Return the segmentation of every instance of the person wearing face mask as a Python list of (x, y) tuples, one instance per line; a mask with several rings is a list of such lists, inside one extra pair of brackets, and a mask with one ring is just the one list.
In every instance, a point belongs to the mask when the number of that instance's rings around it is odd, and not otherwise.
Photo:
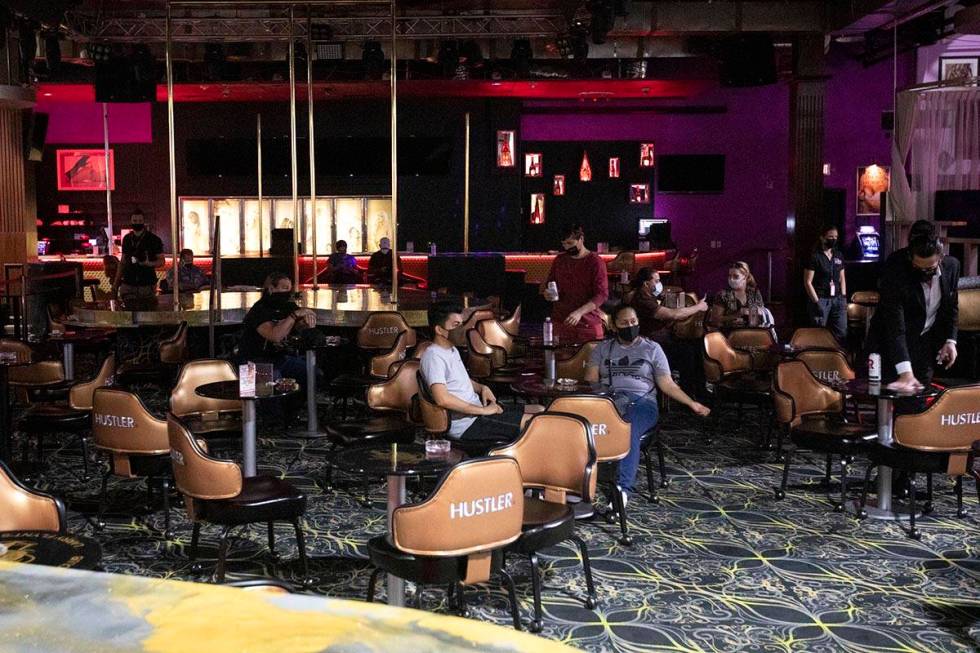
[(847, 320), (845, 299), (847, 295), (845, 274), (842, 256), (837, 248), (838, 234), (836, 227), (829, 226), (823, 229), (819, 244), (815, 247), (811, 257), (804, 265), (803, 281), (804, 289), (809, 300), (808, 312), (814, 326), (827, 328), (840, 343), (846, 340)]
[(626, 499), (634, 490), (643, 438), (656, 424), (659, 418), (659, 410), (656, 393), (657, 388), (672, 399), (689, 408), (698, 416), (707, 417), (711, 410), (689, 397), (673, 380), (667, 357), (659, 344), (639, 335), (640, 325), (635, 309), (626, 305), (620, 305), (612, 315), (616, 329), (616, 336), (600, 343), (593, 351), (585, 372), (586, 382), (601, 382), (613, 387), (613, 399), (623, 418), (630, 422), (631, 436), (630, 452), (619, 464), (618, 486)]
[[(391, 285), (392, 281), (392, 268), (395, 255), (391, 249), (390, 238), (384, 237), (379, 240), (379, 250), (372, 254), (369, 261), (368, 272), (368, 279), (370, 283), (378, 285)], [(399, 257), (399, 270), (402, 269)]]
[[(581, 226), (574, 226), (564, 230), (562, 244), (563, 252), (555, 257), (547, 279), (540, 287), (545, 299), (552, 302), (551, 318), (554, 325), (554, 332), (561, 342), (586, 342), (603, 338), (604, 334), (602, 314), (600, 308), (608, 299), (608, 280), (606, 264), (598, 255), (584, 247), (584, 232)], [(557, 297), (548, 291), (548, 286), (553, 281), (557, 287)]]
[(282, 345), (290, 333), (316, 327), (316, 315), (311, 309), (303, 308), (293, 301), (292, 280), (284, 273), (279, 272), (268, 275), (264, 283), (263, 296), (249, 310), (242, 323), (242, 331), (238, 346), (238, 362), (272, 363), (278, 376), (294, 378), (304, 387), (306, 381), (306, 369), (304, 356), (289, 354)]
[(156, 294), (157, 279), (155, 270), (164, 265), (165, 261), (162, 255), (163, 247), (161, 239), (146, 228), (144, 213), (138, 208), (131, 214), (131, 223), (132, 231), (122, 239), (122, 257), (113, 282), (113, 293), (124, 302), (153, 298)]
[(326, 270), (321, 275), (322, 279), (330, 284), (352, 284), (362, 282), (361, 269), (358, 268), (356, 258), (348, 253), (348, 243), (344, 240), (338, 240), (335, 244), (335, 250), (328, 258)]
[(670, 308), (663, 305), (663, 286), (659, 273), (651, 268), (641, 268), (631, 282), (632, 290), (628, 295), (628, 303), (636, 310), (639, 320), (641, 335), (652, 339), (663, 345), (670, 340), (670, 328), (673, 322), (684, 320), (691, 316), (708, 310), (708, 304), (703, 300), (692, 306), (680, 308)]
[[(728, 288), (721, 291), (713, 297), (706, 325), (722, 330), (749, 326), (749, 310), (758, 310), (762, 315), (766, 314), (763, 299), (747, 263), (740, 261), (736, 261), (729, 266), (728, 275)], [(764, 318), (760, 326), (765, 324)]]
[[(209, 278), (202, 270), (194, 265), (194, 254), (192, 250), (184, 248), (180, 253), (178, 269), (179, 292), (195, 292), (209, 284)], [(167, 273), (165, 281), (161, 283), (161, 290), (166, 293), (172, 289), (174, 271), (172, 267)]]
[(882, 270), (879, 287), (880, 300), (872, 320), (868, 351), (880, 353), (882, 360), (882, 376), (892, 389), (914, 391), (931, 382), (936, 363), (949, 369), (957, 359), (959, 262), (955, 258), (943, 256), (942, 244), (932, 231), (921, 230), (910, 238), (909, 246), (901, 257), (890, 258)]

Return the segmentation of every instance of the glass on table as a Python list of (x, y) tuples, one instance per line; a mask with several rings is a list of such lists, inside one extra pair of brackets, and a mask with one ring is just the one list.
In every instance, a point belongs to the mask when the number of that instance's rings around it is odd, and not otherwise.
[(451, 441), (447, 439), (430, 439), (425, 442), (425, 452), (427, 460), (443, 460), (447, 459), (451, 449)]

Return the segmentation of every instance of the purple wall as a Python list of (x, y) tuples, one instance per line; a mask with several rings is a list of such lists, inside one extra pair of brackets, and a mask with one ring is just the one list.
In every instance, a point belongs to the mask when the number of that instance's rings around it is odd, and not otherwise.
[[(869, 225), (880, 227), (879, 218), (871, 216), (856, 217), (856, 190), (857, 168), (872, 164), (891, 165), (891, 133), (881, 130), (881, 111), (890, 111), (893, 107), (893, 69), (891, 59), (868, 67), (831, 51), (829, 66), (832, 75), (827, 83), (824, 159), (831, 167), (831, 174), (825, 177), (825, 187), (846, 189), (846, 230), (849, 238), (853, 238), (858, 226)], [(915, 53), (906, 53), (898, 58), (898, 89), (915, 83)]]
[[(788, 84), (778, 84), (766, 87), (745, 89), (717, 89), (688, 100), (687, 105), (726, 107), (723, 113), (658, 113), (637, 111), (597, 114), (531, 114), (523, 115), (521, 137), (528, 140), (652, 140), (657, 154), (725, 154), (725, 191), (719, 195), (655, 194), (654, 214), (671, 219), (673, 237), (683, 253), (697, 247), (701, 253), (695, 289), (700, 292), (716, 291), (724, 284), (728, 264), (734, 260), (747, 260), (764, 292), (767, 281), (766, 248), (774, 249), (773, 297), (781, 296), (786, 268), (782, 261), (788, 251), (785, 226), (787, 216), (789, 151), (787, 131), (789, 108)], [(711, 249), (711, 241), (721, 241), (718, 248)]]
[[(103, 108), (101, 103), (87, 102), (48, 102), (42, 97), (35, 108), (36, 112), (49, 114), (49, 121), (46, 142), (52, 144), (88, 145), (93, 144), (103, 145), (104, 141)], [(151, 111), (153, 106), (149, 103), (115, 103), (109, 105), (109, 134), (111, 143), (151, 143), (153, 135)]]

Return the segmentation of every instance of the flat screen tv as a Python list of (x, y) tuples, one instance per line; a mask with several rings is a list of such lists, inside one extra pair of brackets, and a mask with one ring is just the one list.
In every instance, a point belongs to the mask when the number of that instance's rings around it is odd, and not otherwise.
[(658, 193), (721, 193), (724, 189), (725, 165), (725, 155), (661, 155), (657, 157)]

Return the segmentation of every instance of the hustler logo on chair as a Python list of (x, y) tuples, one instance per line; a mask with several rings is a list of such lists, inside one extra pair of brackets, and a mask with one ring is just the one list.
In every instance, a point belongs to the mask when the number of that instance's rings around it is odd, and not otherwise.
[(974, 413), (945, 414), (941, 416), (941, 425), (955, 427), (955, 426), (980, 425), (980, 412)]
[(380, 335), (393, 334), (398, 333), (398, 327), (394, 326), (389, 327), (385, 327), (367, 328), (368, 332), (373, 335)]
[(595, 437), (602, 436), (607, 434), (607, 425), (603, 423), (598, 424), (591, 424), (590, 426), (592, 434)]
[(93, 417), (95, 425), (107, 427), (126, 428), (136, 428), (136, 424), (134, 418), (125, 416), (119, 416), (95, 413)]
[(513, 493), (509, 492), (505, 494), (466, 501), (454, 503), (450, 505), (450, 515), (451, 519), (472, 517), (484, 514), (503, 511), (509, 508), (513, 507)]

